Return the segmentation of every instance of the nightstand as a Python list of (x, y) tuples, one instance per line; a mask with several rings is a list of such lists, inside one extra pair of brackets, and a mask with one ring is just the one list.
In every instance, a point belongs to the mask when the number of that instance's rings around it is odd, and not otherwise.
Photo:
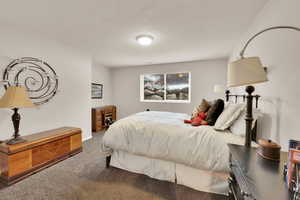
[(280, 162), (273, 161), (267, 160), (263, 158), (256, 153), (256, 148), (248, 148), (239, 145), (229, 144), (230, 154), (230, 167), (229, 188), (229, 199), (236, 200), (287, 200), (291, 198), (291, 195), (284, 181), (283, 171), (284, 169), (284, 164), (287, 159), (287, 153), (281, 152), (281, 158)]

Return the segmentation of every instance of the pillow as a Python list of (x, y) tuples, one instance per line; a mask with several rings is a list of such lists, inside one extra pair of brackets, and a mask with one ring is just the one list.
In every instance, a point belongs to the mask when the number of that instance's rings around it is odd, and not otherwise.
[(216, 130), (221, 130), (223, 131), (229, 128), (238, 118), (243, 110), (245, 110), (246, 105), (244, 104), (234, 104), (231, 103), (227, 104), (224, 110), (219, 117), (216, 122), (214, 128)]
[[(246, 110), (244, 110), (240, 115), (236, 121), (234, 122), (230, 128), (230, 130), (234, 135), (245, 136), (246, 124), (245, 120), (246, 114)], [(252, 129), (254, 128), (255, 124), (255, 123), (259, 118), (263, 116), (263, 114), (257, 109), (253, 109), (253, 120), (254, 118), (252, 125)]]
[(213, 126), (222, 112), (224, 108), (224, 101), (221, 99), (217, 99), (215, 103), (210, 107), (207, 113), (207, 117), (206, 120), (208, 123), (208, 125)]
[(204, 99), (202, 99), (202, 101), (200, 105), (194, 109), (193, 113), (192, 114), (192, 118), (197, 117), (199, 113), (203, 112), (207, 112), (207, 110), (212, 106)]
[(194, 126), (207, 125), (207, 122), (205, 121), (206, 115), (207, 117), (206, 113), (202, 112), (200, 112), (197, 117), (195, 117), (190, 121), (192, 121), (191, 124), (192, 125)]

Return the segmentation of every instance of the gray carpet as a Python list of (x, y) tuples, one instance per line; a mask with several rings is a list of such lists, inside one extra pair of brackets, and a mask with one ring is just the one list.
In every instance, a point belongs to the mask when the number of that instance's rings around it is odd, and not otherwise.
[(27, 178), (9, 187), (0, 186), (0, 199), (3, 200), (128, 200), (197, 200), (217, 200), (226, 199), (226, 197), (221, 195), (215, 195), (201, 192), (185, 187), (162, 181), (157, 181), (146, 176), (137, 174), (114, 168), (105, 169), (105, 158), (99, 154), (100, 150), (100, 145), (103, 133), (96, 133), (92, 139), (85, 142), (83, 146), (83, 152)]

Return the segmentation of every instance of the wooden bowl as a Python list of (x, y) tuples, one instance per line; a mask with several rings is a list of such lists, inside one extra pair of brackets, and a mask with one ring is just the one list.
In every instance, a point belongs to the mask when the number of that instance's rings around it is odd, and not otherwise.
[(280, 152), (281, 146), (278, 144), (274, 142), (269, 139), (270, 140), (261, 139), (260, 138), (258, 142), (259, 146), (257, 150), (257, 153), (264, 158), (270, 160), (276, 161), (280, 161)]

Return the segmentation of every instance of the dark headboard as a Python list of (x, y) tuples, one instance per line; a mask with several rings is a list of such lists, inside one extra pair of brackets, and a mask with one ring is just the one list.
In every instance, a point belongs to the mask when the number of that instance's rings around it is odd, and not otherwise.
[[(231, 98), (234, 98), (234, 103), (239, 103), (241, 98), (243, 102), (246, 102), (247, 95), (230, 94), (230, 91), (228, 90), (226, 90), (225, 95), (226, 102), (229, 102)], [(255, 121), (255, 124), (253, 129), (252, 130), (252, 141), (256, 142), (257, 140), (257, 121)], [(258, 107), (259, 98), (262, 96), (258, 95), (253, 95), (252, 94), (255, 105), (255, 108), (259, 108)]]

